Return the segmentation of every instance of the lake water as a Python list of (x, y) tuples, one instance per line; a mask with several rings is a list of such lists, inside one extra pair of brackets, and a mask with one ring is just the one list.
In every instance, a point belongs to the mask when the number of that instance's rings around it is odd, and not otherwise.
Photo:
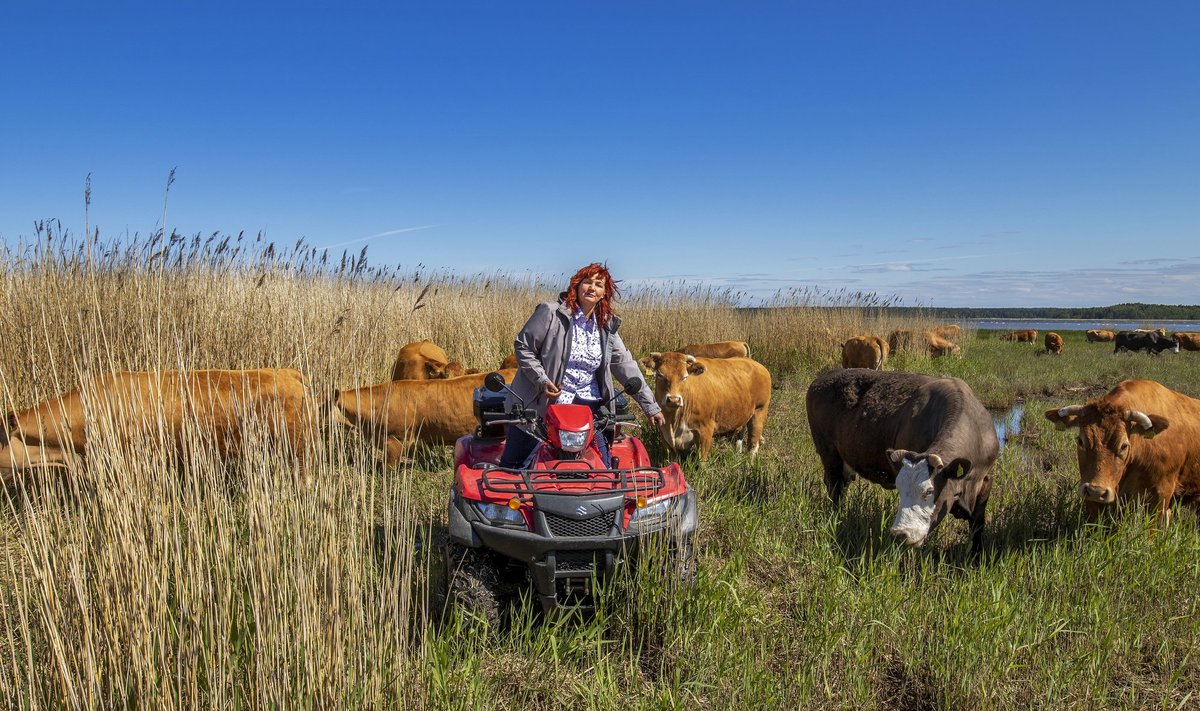
[(997, 437), (1002, 447), (1003, 447), (1008, 439), (1015, 438), (1021, 432), (1021, 420), (1025, 411), (1024, 403), (1018, 401), (1008, 410), (1000, 413), (994, 412), (992, 414)]
[(967, 319), (961, 323), (968, 328), (1004, 331), (1034, 329), (1041, 331), (1084, 331), (1092, 329), (1104, 329), (1116, 331), (1144, 328), (1165, 328), (1170, 332), (1200, 332), (1200, 321), (1165, 321), (1161, 322), (1139, 321), (1085, 320), (989, 319)]

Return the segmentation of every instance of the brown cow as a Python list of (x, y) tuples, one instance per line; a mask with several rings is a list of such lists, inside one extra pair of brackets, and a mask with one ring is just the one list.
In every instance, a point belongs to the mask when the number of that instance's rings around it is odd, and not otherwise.
[(1037, 329), (1030, 329), (1026, 330), (1018, 330), (1009, 332), (998, 337), (1000, 340), (1015, 341), (1013, 342), (1036, 344), (1038, 333)]
[(1173, 335), (1182, 350), (1196, 351), (1200, 349), (1200, 333), (1190, 332), (1175, 332)]
[(956, 324), (947, 324), (935, 328), (931, 331), (936, 335), (947, 340), (955, 340), (961, 337), (962, 329), (960, 325)]
[(1088, 342), (1110, 342), (1115, 340), (1116, 334), (1114, 331), (1101, 329), (1086, 330), (1086, 337)]
[(479, 373), (477, 369), (467, 368), (458, 362), (451, 362), (443, 349), (426, 338), (406, 345), (401, 348), (393, 365), (391, 380), (418, 380), (450, 378)]
[(12, 473), (47, 466), (65, 466), (74, 455), (85, 463), (99, 436), (118, 438), (118, 446), (134, 446), (157, 442), (181, 453), (190, 442), (209, 442), (223, 460), (239, 455), (248, 421), (264, 422), (268, 432), (298, 459), (305, 453), (314, 428), (304, 377), (297, 371), (289, 369), (117, 372), (93, 378), (65, 393), (18, 412), (10, 412), (0, 431), (0, 475), (7, 479)]
[(518, 362), (515, 354), (508, 354), (503, 360), (500, 366), (501, 370), (518, 368)]
[(924, 352), (927, 357), (933, 358), (959, 354), (961, 350), (959, 346), (931, 332), (924, 332), (923, 337), (925, 346)]
[[(418, 442), (443, 445), (452, 444), (460, 437), (473, 431), (477, 423), (473, 410), (472, 396), (475, 388), (482, 386), (486, 374), (478, 373), (447, 379), (425, 380), (396, 380), (368, 386), (334, 391), (333, 403), (334, 415), (342, 424), (359, 429), (368, 440), (385, 453), (386, 464), (393, 467), (402, 460), (413, 445)], [(516, 373), (515, 368), (499, 371), (507, 382), (511, 382)]]
[(888, 337), (888, 342), (891, 354), (897, 354), (903, 351), (910, 351), (917, 341), (912, 331), (903, 329), (898, 329), (891, 332)]
[(737, 437), (740, 451), (743, 440), (749, 446), (751, 456), (755, 456), (761, 442), (771, 396), (771, 375), (764, 366), (750, 358), (699, 358), (677, 352), (655, 353), (642, 360), (643, 366), (655, 375), (655, 399), (663, 409), (666, 422), (661, 428), (665, 444), (676, 453), (685, 452), (698, 445), (700, 461), (707, 461), (715, 435)]
[(851, 337), (842, 345), (842, 368), (858, 367), (878, 370), (883, 368), (889, 353), (889, 344), (881, 338), (873, 335)]
[(750, 357), (750, 351), (748, 343), (741, 341), (724, 341), (715, 343), (701, 344), (691, 344), (682, 348), (679, 352), (697, 357), (716, 358)]
[(1047, 332), (1044, 339), (1045, 349), (1047, 353), (1052, 353), (1057, 355), (1062, 353), (1064, 346), (1064, 340), (1060, 335), (1054, 332)]
[(1044, 415), (1060, 429), (1079, 428), (1077, 451), (1081, 482), (1079, 490), (1085, 501), (1089, 520), (1095, 520), (1099, 514), (1119, 501), (1138, 500), (1157, 512), (1162, 523), (1169, 523), (1171, 500), (1178, 499), (1195, 506), (1200, 503), (1200, 401), (1169, 389), (1152, 380), (1124, 380), (1105, 395), (1085, 404), (1047, 410)]

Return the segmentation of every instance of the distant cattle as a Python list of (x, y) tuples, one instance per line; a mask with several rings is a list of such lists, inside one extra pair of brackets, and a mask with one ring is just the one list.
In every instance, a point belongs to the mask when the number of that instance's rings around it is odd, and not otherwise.
[(771, 375), (763, 365), (749, 358), (701, 358), (677, 352), (654, 352), (641, 361), (645, 369), (654, 373), (656, 402), (662, 407), (666, 422), (661, 428), (664, 441), (668, 448), (677, 453), (682, 453), (698, 446), (700, 461), (708, 459), (715, 436), (729, 436), (738, 440), (739, 451), (744, 441), (753, 457), (760, 445), (771, 398)]
[(947, 324), (932, 329), (932, 333), (942, 338), (949, 340), (955, 340), (961, 337), (962, 329), (958, 324)]
[(927, 332), (923, 334), (924, 345), (925, 343), (924, 352), (926, 356), (932, 358), (941, 357), (959, 354), (961, 349), (958, 345), (947, 340), (939, 336), (932, 332)]
[(1148, 329), (1142, 328), (1136, 329), (1132, 329), (1131, 332), (1136, 333), (1156, 333), (1162, 336), (1167, 336), (1168, 332), (1166, 328), (1161, 327), (1154, 329)]
[(1048, 332), (1045, 336), (1045, 349), (1047, 353), (1057, 354), (1055, 355), (1061, 354), (1064, 348), (1064, 340), (1060, 335), (1054, 332)]
[(313, 424), (305, 379), (298, 371), (287, 369), (255, 370), (218, 370), (117, 372), (92, 378), (63, 394), (23, 410), (9, 413), (0, 430), (0, 472), (6, 479), (15, 472), (50, 466), (66, 466), (73, 456), (85, 462), (103, 437), (106, 445), (122, 448), (156, 446), (184, 455), (192, 445), (210, 445), (215, 454), (224, 460), (241, 454), (244, 437), (255, 421), (280, 448), (301, 459), (312, 437)]
[(1195, 351), (1200, 350), (1200, 333), (1188, 332), (1175, 332), (1173, 335), (1182, 350)]
[(1086, 331), (1086, 337), (1088, 342), (1109, 342), (1114, 340), (1116, 335), (1114, 331), (1102, 329), (1094, 329)]
[(1157, 355), (1166, 349), (1178, 353), (1180, 348), (1179, 343), (1176, 339), (1162, 335), (1154, 331), (1122, 331), (1117, 333), (1114, 342), (1114, 353), (1125, 351), (1134, 352), (1147, 349), (1152, 355)]
[(1025, 343), (1036, 344), (1038, 333), (1037, 329), (1028, 329), (1026, 330), (1016, 330), (999, 336), (999, 339), (1021, 343)]
[(910, 351), (916, 342), (916, 338), (911, 330), (902, 329), (892, 330), (888, 337), (889, 350), (893, 354)]
[(1089, 519), (1095, 520), (1100, 512), (1121, 501), (1139, 501), (1158, 513), (1164, 523), (1169, 522), (1171, 501), (1180, 500), (1193, 506), (1200, 504), (1200, 401), (1149, 380), (1124, 380), (1102, 397), (1083, 404), (1047, 410), (1044, 415), (1060, 429), (1079, 428), (1076, 440), (1080, 479), (1079, 492), (1084, 499)]
[[(394, 466), (403, 460), (413, 445), (419, 442), (444, 445), (453, 444), (460, 437), (473, 431), (477, 423), (474, 413), (472, 396), (475, 388), (482, 386), (485, 374), (478, 373), (447, 379), (421, 380), (396, 380), (363, 387), (334, 391), (332, 405), (334, 417), (344, 425), (357, 429), (373, 444), (384, 453), (387, 466)], [(512, 382), (516, 370), (500, 370), (506, 382)]]
[(817, 453), (821, 460), (827, 492), (836, 503), (856, 474), (883, 487), (900, 489), (900, 503), (890, 531), (911, 545), (920, 545), (947, 513), (970, 522), (973, 552), (980, 553), (985, 515), (991, 484), (991, 470), (1000, 452), (992, 417), (964, 381), (956, 378), (937, 378), (913, 373), (844, 369), (825, 372), (812, 381), (806, 396), (808, 422)]
[(887, 359), (889, 351), (888, 342), (879, 337), (872, 335), (850, 337), (842, 346), (842, 367), (847, 368), (857, 367), (861, 368), (882, 369)]
[(748, 343), (741, 341), (723, 341), (714, 343), (702, 344), (690, 344), (681, 349), (680, 352), (697, 357), (716, 358), (750, 357), (750, 349)]
[(394, 363), (391, 376), (391, 380), (420, 380), (449, 378), (478, 373), (477, 369), (470, 369), (457, 362), (451, 362), (443, 349), (427, 339), (405, 344), (400, 350)]

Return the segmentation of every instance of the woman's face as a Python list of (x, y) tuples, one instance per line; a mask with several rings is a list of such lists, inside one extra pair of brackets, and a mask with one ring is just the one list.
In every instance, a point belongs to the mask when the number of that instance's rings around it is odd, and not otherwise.
[(606, 293), (606, 280), (602, 277), (590, 277), (582, 279), (577, 288), (577, 302), (581, 310), (589, 315), (594, 308), (604, 297)]

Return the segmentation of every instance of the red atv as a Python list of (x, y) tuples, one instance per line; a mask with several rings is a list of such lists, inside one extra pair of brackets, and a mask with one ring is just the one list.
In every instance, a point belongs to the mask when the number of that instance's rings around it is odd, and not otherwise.
[[(610, 573), (623, 558), (636, 553), (647, 537), (665, 537), (683, 572), (690, 570), (691, 540), (697, 525), (696, 500), (678, 464), (654, 467), (641, 440), (622, 431), (634, 425), (623, 393), (606, 405), (594, 422), (591, 407), (574, 404), (552, 404), (540, 419), (518, 399), (507, 413), (503, 391), (512, 394), (499, 373), (490, 373), (475, 394), (475, 412), (480, 424), (474, 434), (460, 438), (455, 445), (455, 478), (448, 505), (449, 550), (447, 559), (450, 600), (496, 626), (504, 598), (532, 582), (544, 612), (593, 607), (593, 581)], [(498, 467), (507, 424), (517, 424), (540, 440), (525, 468), (514, 469)], [(596, 430), (609, 432), (610, 466), (605, 466), (594, 439)], [(625, 384), (626, 391), (640, 389), (642, 380), (635, 378)]]

